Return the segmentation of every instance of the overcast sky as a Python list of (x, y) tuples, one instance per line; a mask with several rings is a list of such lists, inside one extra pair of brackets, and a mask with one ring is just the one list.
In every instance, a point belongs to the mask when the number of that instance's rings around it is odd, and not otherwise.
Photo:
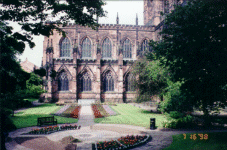
[[(116, 19), (117, 13), (118, 11), (119, 19), (119, 24), (130, 24), (135, 25), (136, 12), (138, 15), (138, 17), (139, 25), (143, 25), (143, 0), (117, 0), (108, 0), (103, 8), (104, 10), (108, 12), (107, 16), (102, 18), (99, 18), (99, 23), (102, 24), (116, 24)], [(29, 61), (40, 67), (43, 55), (43, 42), (44, 38), (41, 36), (37, 36), (33, 39), (36, 44), (36, 46), (32, 49), (31, 50), (27, 44), (24, 52), (21, 56), (17, 57), (23, 61), (27, 58), (28, 60)]]

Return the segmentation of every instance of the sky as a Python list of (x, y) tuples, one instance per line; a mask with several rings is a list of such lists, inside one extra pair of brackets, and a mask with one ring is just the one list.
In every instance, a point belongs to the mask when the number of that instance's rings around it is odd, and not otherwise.
[[(139, 25), (143, 25), (143, 0), (107, 0), (109, 1), (105, 1), (107, 5), (103, 6), (104, 11), (108, 11), (106, 17), (99, 18), (99, 23), (102, 24), (116, 24), (116, 19), (117, 13), (118, 11), (119, 20), (119, 24), (130, 24), (135, 25), (136, 14), (138, 14), (138, 23)], [(27, 44), (25, 50), (22, 55), (18, 56), (22, 63), (26, 58), (40, 68), (43, 55), (43, 43), (44, 37), (42, 36), (34, 36), (33, 39), (36, 45), (33, 49), (30, 49), (28, 45)], [(16, 28), (15, 26), (15, 30), (17, 30)]]

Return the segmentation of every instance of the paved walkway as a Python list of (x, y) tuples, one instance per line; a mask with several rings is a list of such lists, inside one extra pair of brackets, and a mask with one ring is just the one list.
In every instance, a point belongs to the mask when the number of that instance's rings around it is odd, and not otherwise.
[[(59, 142), (63, 137), (70, 136), (70, 135), (83, 141), (85, 141), (81, 143), (77, 143), (77, 150), (91, 150), (91, 143), (100, 141), (116, 139), (122, 136), (124, 136), (130, 134), (135, 134), (144, 133), (149, 134), (152, 138), (153, 139), (146, 144), (140, 147), (132, 149), (135, 150), (160, 150), (169, 146), (170, 146), (173, 140), (171, 136), (176, 134), (191, 133), (198, 133), (203, 132), (207, 133), (214, 132), (227, 132), (227, 130), (202, 130), (192, 131), (164, 130), (158, 129), (154, 130), (150, 130), (140, 127), (133, 126), (129, 125), (125, 125), (117, 124), (116, 125), (110, 124), (95, 124), (91, 130), (89, 126), (81, 128), (80, 130), (72, 130), (53, 133), (49, 135), (20, 135), (21, 133), (30, 131), (31, 127), (20, 129), (19, 129), (13, 133), (12, 131), (9, 136), (13, 138), (18, 137), (40, 137), (40, 138), (44, 137), (51, 141), (55, 142)], [(14, 141), (6, 143), (6, 146), (7, 150), (33, 150), (32, 148), (28, 148), (18, 144), (13, 140)], [(43, 138), (43, 142), (48, 141)], [(63, 150), (61, 149), (54, 149), (57, 150)]]
[(86, 106), (82, 106), (80, 112), (79, 119), (77, 124), (80, 125), (82, 126), (80, 127), (85, 127), (94, 125), (94, 118), (93, 111), (90, 105), (84, 105)]

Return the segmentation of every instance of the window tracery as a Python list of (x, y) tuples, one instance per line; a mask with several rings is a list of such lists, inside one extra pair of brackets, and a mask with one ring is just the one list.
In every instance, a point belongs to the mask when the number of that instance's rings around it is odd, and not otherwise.
[(104, 90), (105, 92), (108, 91), (114, 91), (114, 79), (111, 73), (112, 72), (108, 72), (108, 74), (107, 72), (104, 78), (103, 83)]
[(102, 58), (111, 58), (112, 56), (112, 45), (110, 40), (108, 39), (110, 38), (105, 38), (103, 42), (102, 49)]
[(62, 73), (61, 74), (58, 79), (58, 91), (68, 91), (69, 89), (69, 82), (67, 76), (68, 75), (64, 72)]
[(133, 74), (130, 74), (126, 76), (126, 82), (125, 80), (126, 87), (126, 91), (135, 91), (134, 80), (135, 82), (135, 76), (134, 78)]
[(92, 48), (91, 44), (91, 40), (90, 42), (89, 38), (85, 38), (82, 43), (82, 58), (90, 58), (91, 56), (91, 46)]
[(129, 39), (126, 39), (123, 44), (123, 58), (131, 58), (132, 56), (132, 48), (131, 43)]
[(67, 37), (63, 39), (63, 42), (62, 40), (60, 47), (61, 45), (60, 53), (60, 57), (70, 57), (71, 45), (69, 40)]
[(81, 76), (79, 80), (81, 81), (79, 81), (80, 85), (80, 88), (81, 92), (86, 91), (91, 91), (92, 90), (91, 87), (91, 79), (88, 73), (87, 72), (85, 73)]
[(144, 55), (146, 52), (152, 52), (152, 48), (153, 47), (149, 46), (149, 44), (148, 40), (144, 40), (141, 45), (141, 48), (140, 55)]

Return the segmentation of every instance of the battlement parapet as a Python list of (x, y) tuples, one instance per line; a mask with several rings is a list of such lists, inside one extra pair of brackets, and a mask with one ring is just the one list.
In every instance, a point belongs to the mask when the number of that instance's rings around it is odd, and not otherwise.
[[(154, 26), (141, 25), (137, 25), (121, 24), (99, 24), (99, 28), (100, 30), (105, 29), (110, 29), (117, 30), (115, 29), (126, 30), (136, 30), (136, 29), (140, 30), (151, 31), (156, 31), (154, 30), (158, 27)], [(78, 25), (74, 23), (68, 23), (68, 25), (64, 27), (61, 24), (60, 27), (65, 28), (71, 28), (76, 27), (89, 28), (88, 26), (84, 26)], [(48, 24), (52, 23), (52, 24), (55, 22), (45, 22)]]
[(137, 25), (122, 24), (100, 24), (99, 29), (127, 29), (125, 30), (130, 29), (128, 30), (132, 29), (131, 30), (139, 28), (137, 29), (141, 30), (155, 31), (153, 30), (155, 30), (155, 26), (151, 26)]

